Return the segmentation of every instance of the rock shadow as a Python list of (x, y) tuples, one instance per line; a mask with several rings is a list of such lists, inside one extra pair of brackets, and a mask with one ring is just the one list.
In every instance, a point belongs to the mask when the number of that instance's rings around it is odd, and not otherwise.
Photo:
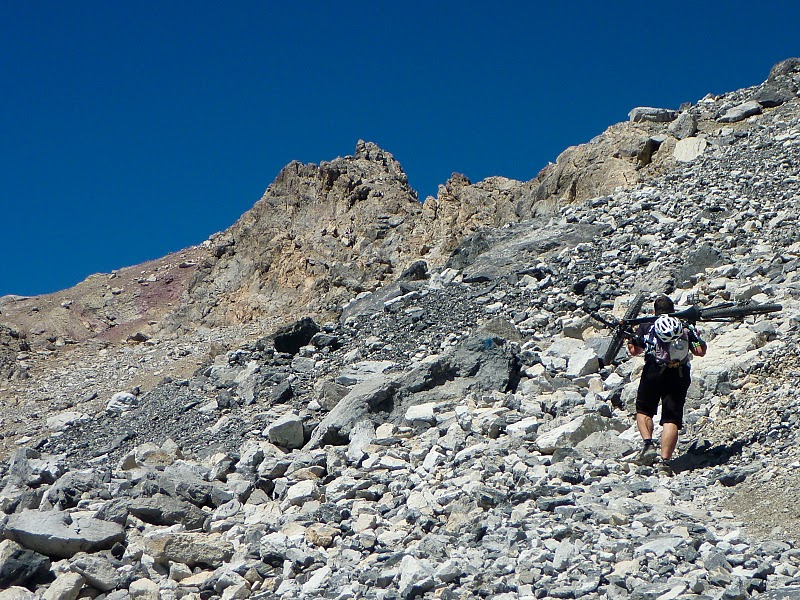
[(712, 446), (711, 442), (707, 440), (699, 440), (692, 443), (687, 451), (672, 460), (672, 466), (673, 470), (676, 474), (682, 472), (724, 465), (728, 463), (733, 456), (741, 454), (742, 450), (745, 445), (744, 441), (738, 440), (730, 444), (723, 444)]

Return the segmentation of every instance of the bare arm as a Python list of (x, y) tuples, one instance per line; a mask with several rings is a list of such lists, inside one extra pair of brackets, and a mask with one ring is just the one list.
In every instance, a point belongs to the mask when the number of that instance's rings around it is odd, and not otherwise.
[(628, 351), (631, 356), (637, 356), (642, 354), (645, 350), (644, 346), (639, 346), (637, 342), (641, 341), (637, 338), (629, 338), (627, 341), (627, 347)]

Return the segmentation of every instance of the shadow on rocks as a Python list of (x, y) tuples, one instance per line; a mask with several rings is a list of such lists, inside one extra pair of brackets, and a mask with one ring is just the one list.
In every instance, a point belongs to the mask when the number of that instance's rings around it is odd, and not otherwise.
[(739, 440), (732, 443), (732, 444), (712, 446), (710, 441), (706, 440), (699, 440), (693, 442), (687, 451), (674, 459), (672, 463), (673, 470), (676, 474), (682, 472), (711, 467), (720, 466), (728, 463), (733, 456), (741, 454), (746, 442)]

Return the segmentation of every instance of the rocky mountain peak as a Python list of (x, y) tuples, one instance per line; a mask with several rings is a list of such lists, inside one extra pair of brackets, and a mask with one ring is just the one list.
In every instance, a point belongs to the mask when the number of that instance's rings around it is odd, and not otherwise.
[(382, 149), (375, 143), (358, 140), (356, 147), (354, 157), (357, 160), (366, 160), (383, 166), (389, 174), (395, 176), (399, 180), (407, 184), (407, 177), (400, 164), (392, 154)]

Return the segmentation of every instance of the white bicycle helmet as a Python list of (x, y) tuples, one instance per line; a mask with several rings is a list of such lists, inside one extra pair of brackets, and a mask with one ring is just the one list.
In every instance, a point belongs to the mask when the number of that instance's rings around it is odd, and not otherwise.
[(670, 316), (660, 316), (655, 322), (654, 326), (656, 335), (664, 342), (668, 343), (681, 337), (683, 333), (683, 325), (678, 318)]

